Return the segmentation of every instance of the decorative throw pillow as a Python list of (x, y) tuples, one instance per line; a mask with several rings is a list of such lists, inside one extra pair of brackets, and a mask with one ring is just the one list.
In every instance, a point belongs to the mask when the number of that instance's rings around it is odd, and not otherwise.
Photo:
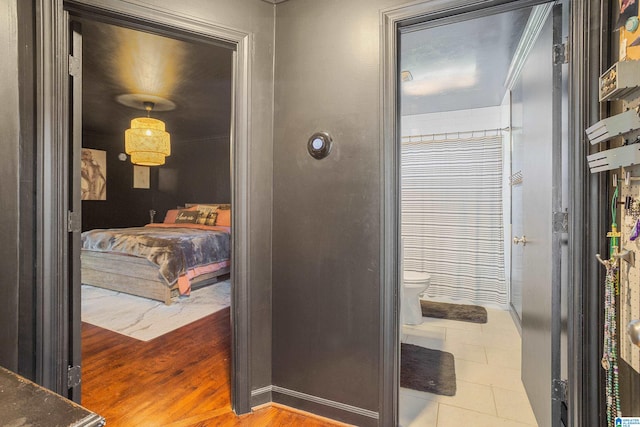
[(216, 211), (216, 206), (197, 205), (196, 209), (199, 213), (199, 215), (197, 221), (198, 224), (207, 224), (207, 220), (210, 215)]
[(204, 224), (212, 226), (216, 225), (216, 220), (218, 215), (217, 212), (210, 212), (207, 217)]
[(183, 223), (196, 223), (198, 219), (200, 213), (196, 210), (189, 210), (183, 209), (185, 210), (179, 210), (177, 215), (175, 221), (176, 224)]

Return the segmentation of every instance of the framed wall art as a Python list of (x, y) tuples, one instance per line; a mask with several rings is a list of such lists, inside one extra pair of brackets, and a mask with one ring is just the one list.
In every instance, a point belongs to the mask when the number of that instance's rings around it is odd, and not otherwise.
[(86, 148), (82, 148), (81, 155), (81, 200), (106, 200), (106, 182), (107, 172), (106, 151)]
[(150, 189), (150, 167), (134, 165), (133, 168), (133, 188), (142, 189)]

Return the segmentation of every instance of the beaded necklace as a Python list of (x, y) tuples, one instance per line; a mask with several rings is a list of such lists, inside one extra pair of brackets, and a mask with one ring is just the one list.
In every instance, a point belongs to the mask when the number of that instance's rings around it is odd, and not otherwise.
[(620, 403), (618, 373), (616, 323), (616, 296), (618, 293), (618, 271), (617, 260), (615, 256), (619, 248), (618, 241), (620, 234), (617, 230), (616, 217), (617, 219), (617, 210), (616, 206), (618, 193), (617, 185), (611, 203), (612, 225), (612, 229), (607, 235), (610, 239), (610, 255), (609, 260), (603, 262), (606, 268), (604, 312), (603, 351), (603, 356), (601, 362), (603, 368), (606, 372), (606, 378), (605, 387), (607, 411), (607, 426), (614, 427), (615, 418), (621, 416)]
[(601, 363), (606, 372), (606, 380), (605, 385), (607, 412), (607, 425), (613, 427), (615, 422), (615, 418), (621, 416), (620, 403), (618, 374), (617, 351), (616, 324), (616, 302), (617, 266), (615, 260), (606, 261), (607, 267), (605, 286), (604, 329), (603, 355)]

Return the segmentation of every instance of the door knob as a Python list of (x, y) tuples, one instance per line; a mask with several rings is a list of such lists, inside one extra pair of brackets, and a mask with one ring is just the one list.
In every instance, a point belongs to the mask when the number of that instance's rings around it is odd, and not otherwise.
[(513, 241), (514, 244), (517, 245), (521, 242), (523, 246), (526, 246), (527, 241), (526, 236), (523, 235), (520, 239), (516, 236), (514, 236)]

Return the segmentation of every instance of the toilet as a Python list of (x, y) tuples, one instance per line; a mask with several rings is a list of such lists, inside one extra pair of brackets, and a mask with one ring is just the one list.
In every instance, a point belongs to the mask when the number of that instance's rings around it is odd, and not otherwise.
[(401, 296), (401, 316), (403, 324), (412, 325), (417, 325), (423, 323), (420, 301), (420, 295), (426, 291), (430, 284), (430, 276), (428, 273), (404, 269), (404, 261), (405, 241), (402, 237), (400, 251), (400, 267), (403, 272), (402, 284), (400, 288)]
[(430, 284), (430, 275), (426, 273), (416, 271), (406, 270), (403, 272), (402, 297), (402, 304), (401, 311), (403, 324), (412, 325), (416, 325), (421, 324), (423, 320), (420, 302), (420, 295), (427, 289)]

